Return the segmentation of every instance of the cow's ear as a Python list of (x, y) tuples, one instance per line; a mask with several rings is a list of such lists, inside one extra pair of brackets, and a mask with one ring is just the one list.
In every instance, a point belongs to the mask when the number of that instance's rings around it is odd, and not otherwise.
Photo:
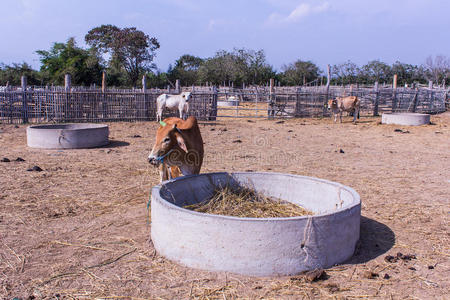
[(180, 130), (177, 126), (177, 124), (174, 124), (172, 128), (173, 132), (174, 131), (180, 132)]
[(179, 134), (176, 134), (176, 137), (178, 145), (183, 151), (188, 152), (187, 147), (185, 143), (185, 141), (183, 137)]

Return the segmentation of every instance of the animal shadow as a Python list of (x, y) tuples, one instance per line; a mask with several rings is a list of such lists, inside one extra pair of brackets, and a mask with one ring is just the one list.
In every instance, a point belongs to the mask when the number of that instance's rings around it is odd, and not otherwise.
[(360, 239), (354, 254), (346, 263), (355, 264), (365, 263), (389, 251), (394, 246), (396, 238), (394, 232), (387, 226), (382, 223), (366, 217), (361, 216), (360, 235)]

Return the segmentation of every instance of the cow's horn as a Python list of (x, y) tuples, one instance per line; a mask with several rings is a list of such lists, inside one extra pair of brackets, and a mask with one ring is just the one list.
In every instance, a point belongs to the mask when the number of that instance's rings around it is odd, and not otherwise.
[(164, 121), (161, 121), (159, 122), (162, 127), (163, 125), (163, 127), (167, 125)]

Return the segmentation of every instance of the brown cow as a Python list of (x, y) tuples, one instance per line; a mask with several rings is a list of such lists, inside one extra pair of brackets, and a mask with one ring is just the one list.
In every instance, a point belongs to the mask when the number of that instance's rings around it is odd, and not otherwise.
[(360, 118), (359, 117), (360, 107), (360, 100), (356, 97), (358, 96), (349, 96), (345, 97), (336, 97), (336, 99), (332, 99), (328, 100), (328, 108), (331, 109), (332, 113), (334, 116), (334, 122), (336, 123), (337, 119), (337, 115), (339, 115), (340, 119), (340, 123), (342, 123), (342, 112), (344, 111), (349, 112), (353, 112), (353, 122), (356, 123), (356, 117)]
[(199, 174), (203, 160), (204, 151), (203, 146), (203, 142), (196, 118), (192, 116), (185, 120), (174, 117), (167, 118), (160, 122), (160, 126), (157, 131), (156, 136), (156, 140), (152, 150), (148, 158), (149, 163), (160, 168), (160, 182), (183, 175)]

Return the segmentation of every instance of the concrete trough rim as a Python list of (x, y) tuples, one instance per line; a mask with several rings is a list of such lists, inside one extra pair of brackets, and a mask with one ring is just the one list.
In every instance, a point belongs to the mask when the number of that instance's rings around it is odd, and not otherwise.
[(198, 212), (178, 206), (168, 201), (162, 197), (155, 197), (157, 201), (168, 208), (178, 210), (184, 213), (187, 213), (198, 216), (224, 219), (229, 220), (258, 222), (277, 221), (294, 221), (302, 219), (327, 217), (338, 213), (350, 210), (354, 207), (361, 204), (360, 195), (352, 188), (339, 183), (319, 178), (300, 175), (275, 172), (213, 172), (209, 173), (205, 173), (197, 175), (192, 175), (184, 176), (165, 181), (160, 184), (153, 187), (151, 193), (160, 191), (163, 185), (177, 181), (182, 181), (194, 177), (199, 176), (235, 174), (252, 174), (275, 175), (280, 175), (290, 177), (295, 177), (332, 185), (346, 190), (351, 193), (354, 200), (351, 205), (334, 210), (335, 211), (319, 214), (290, 217), (257, 218), (239, 217)]
[(107, 124), (87, 123), (58, 123), (54, 124), (43, 124), (31, 125), (26, 128), (27, 141), (27, 145), (32, 148), (45, 149), (85, 149), (102, 147), (109, 144), (109, 127)]
[[(105, 124), (85, 123), (62, 123), (60, 124), (45, 124), (31, 125), (26, 128), (34, 129), (53, 130), (59, 130), (72, 131), (76, 130), (76, 131), (93, 129), (109, 127)], [(72, 128), (68, 127), (66, 128), (65, 126), (70, 126), (72, 125), (88, 125), (91, 127)], [(56, 128), (59, 126), (63, 126), (65, 127), (63, 128)]]
[(386, 112), (382, 114), (391, 115), (405, 115), (422, 116), (428, 116), (429, 114), (424, 113), (420, 113), (404, 112), (406, 113), (398, 112)]
[(426, 125), (430, 124), (430, 114), (423, 113), (401, 112), (387, 112), (382, 114), (381, 119), (381, 124), (392, 125), (413, 126), (417, 126)]

